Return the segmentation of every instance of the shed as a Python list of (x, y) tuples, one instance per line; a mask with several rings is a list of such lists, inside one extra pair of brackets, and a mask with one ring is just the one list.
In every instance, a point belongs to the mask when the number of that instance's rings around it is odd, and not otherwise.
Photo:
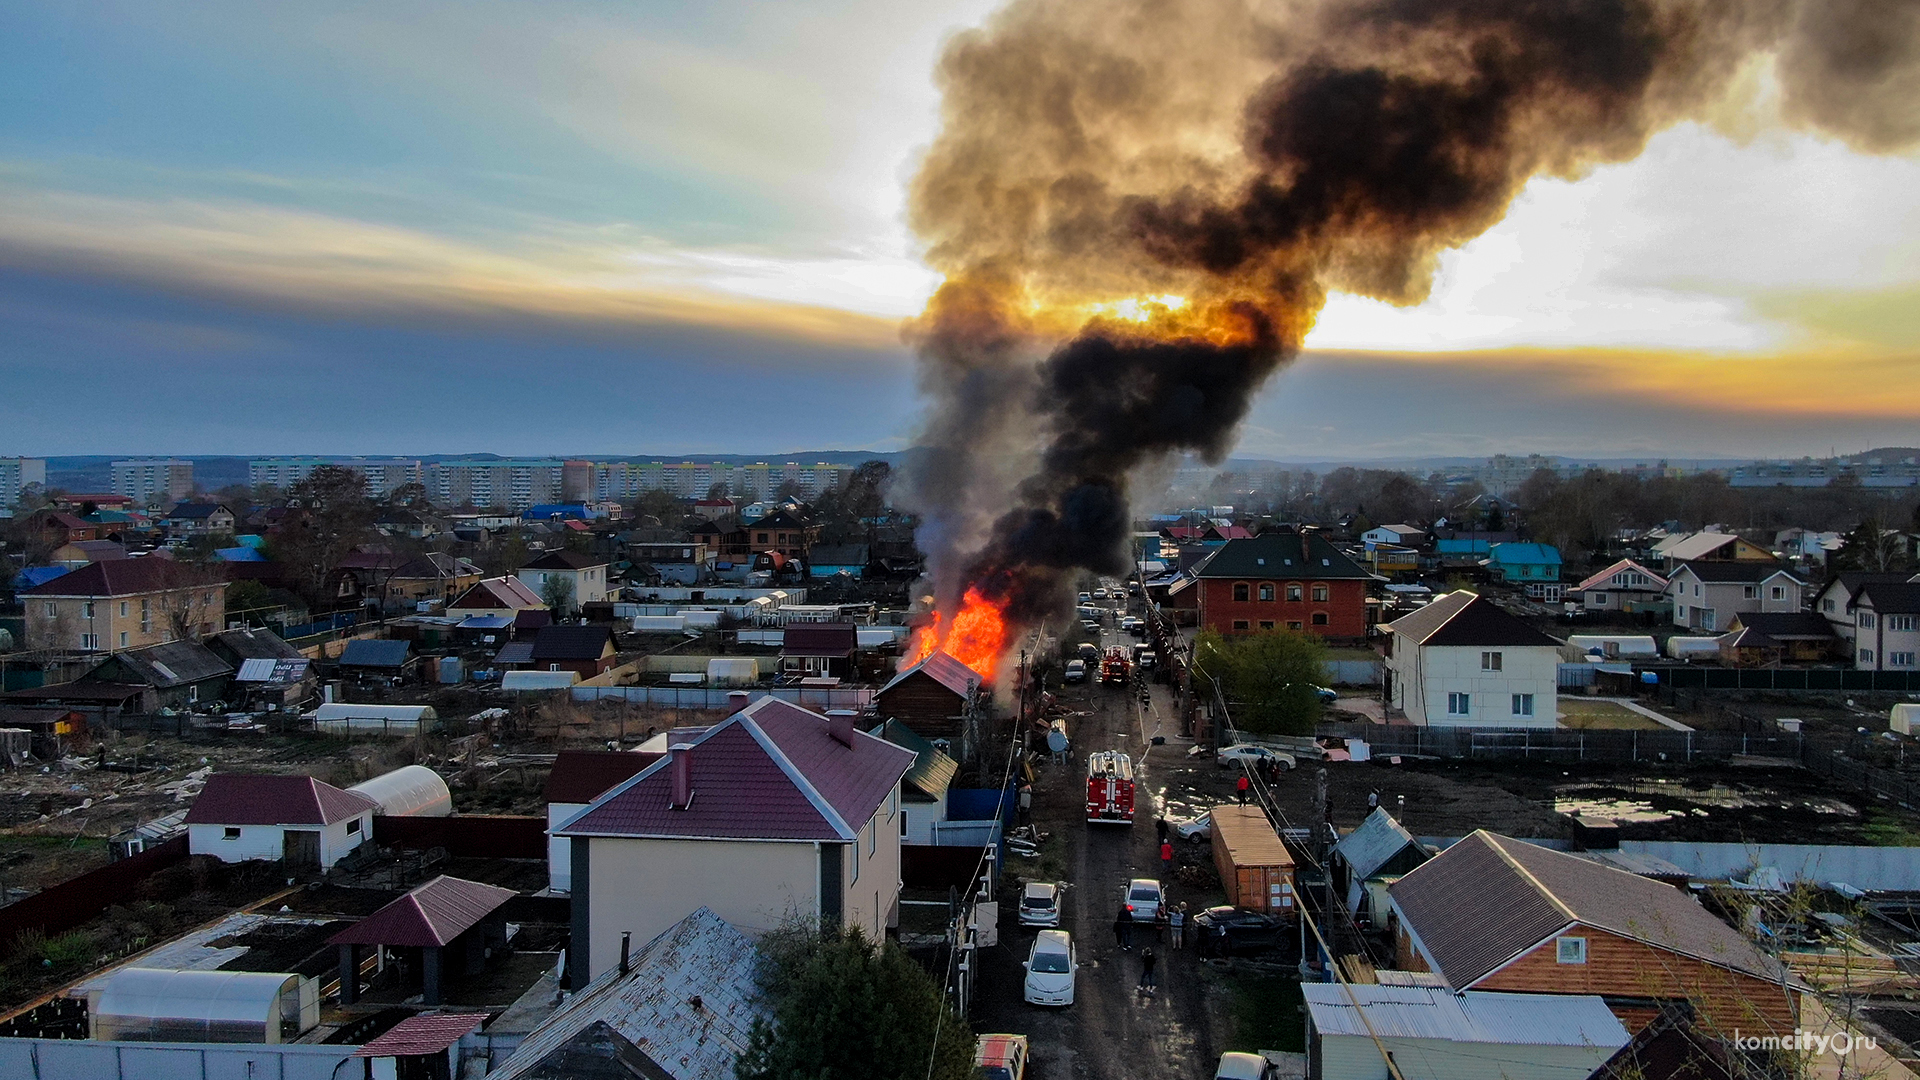
[(939, 843), (939, 824), (947, 819), (947, 793), (958, 772), (958, 763), (937, 746), (897, 720), (888, 720), (869, 733), (916, 753), (915, 761), (901, 782), (901, 812), (906, 815), (901, 831), (903, 844), (928, 845)]
[(1889, 721), (1890, 730), (1901, 734), (1912, 735), (1915, 721), (1920, 720), (1920, 704), (1900, 703), (1891, 707)]
[(1334, 846), (1334, 861), (1344, 874), (1346, 901), (1348, 910), (1359, 916), (1368, 897), (1366, 885), (1370, 880), (1401, 875), (1426, 861), (1430, 856), (1426, 849), (1382, 807), (1376, 807), (1363, 822)]
[(1219, 805), (1210, 812), (1210, 833), (1215, 860), (1229, 904), (1239, 908), (1291, 917), (1294, 910), (1295, 878), (1293, 858), (1261, 808)]
[(492, 953), (506, 944), (503, 905), (516, 895), (513, 890), (443, 875), (419, 886), (328, 940), (340, 949), (341, 1005), (348, 1005), (357, 1000), (360, 947), (395, 950), (420, 978), (425, 1006), (441, 1004), (444, 972), (467, 976), (481, 970)]
[(900, 719), (922, 735), (949, 736), (958, 735), (969, 697), (981, 687), (983, 680), (979, 674), (946, 653), (937, 651), (900, 672), (875, 694), (876, 714), (883, 719)]
[(399, 817), (445, 817), (453, 814), (450, 791), (442, 778), (431, 769), (420, 765), (409, 765), (375, 777), (345, 790), (369, 798), (377, 804), (376, 814)]
[(87, 674), (86, 680), (145, 687), (140, 706), (150, 712), (165, 708), (184, 709), (222, 699), (235, 668), (204, 645), (194, 641), (179, 640), (120, 653), (104, 661)]
[(393, 678), (401, 678), (410, 662), (409, 643), (403, 640), (354, 639), (347, 643), (338, 662), (343, 674)]
[(858, 638), (855, 625), (843, 622), (790, 622), (783, 628), (781, 665), (784, 670), (802, 672), (811, 676), (828, 676), (844, 678), (850, 674), (852, 659), (858, 647)]
[(225, 862), (284, 860), (290, 865), (327, 869), (370, 836), (372, 815), (377, 806), (370, 798), (338, 788), (309, 776), (220, 773), (210, 775), (186, 816), (190, 853), (211, 855)]
[[(88, 995), (88, 1018), (92, 1039), (106, 1041), (133, 1041), (280, 1044), (285, 1026), (297, 1033), (305, 1029), (301, 993), (302, 980), (296, 974), (214, 970), (172, 970), (132, 967), (116, 970)], [(318, 1021), (317, 998), (311, 1011), (313, 1023)]]
[(374, 1065), (371, 1076), (450, 1077), (458, 1075), (458, 1044), (468, 1035), (477, 1031), (490, 1014), (482, 1013), (433, 1013), (410, 1016), (354, 1051), (351, 1058), (395, 1059), (391, 1070)]
[(1308, 1015), (1309, 1074), (1324, 1080), (1373, 1080), (1387, 1075), (1381, 1048), (1401, 1062), (1419, 1064), (1409, 1073), (1438, 1080), (1477, 1080), (1495, 1075), (1509, 1080), (1584, 1080), (1630, 1039), (1627, 1031), (1598, 995), (1455, 993), (1447, 987), (1306, 983), (1301, 986)]

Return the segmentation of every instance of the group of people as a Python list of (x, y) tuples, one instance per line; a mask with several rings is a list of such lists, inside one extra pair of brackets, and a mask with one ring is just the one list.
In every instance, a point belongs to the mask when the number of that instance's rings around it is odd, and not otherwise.
[[(1147, 925), (1154, 941), (1167, 943), (1173, 951), (1182, 950), (1188, 921), (1187, 906), (1184, 902), (1177, 905), (1166, 903), (1161, 904), (1153, 921)], [(1121, 951), (1132, 951), (1135, 942), (1136, 928), (1142, 925), (1137, 923), (1129, 906), (1123, 902), (1116, 916), (1113, 926), (1117, 948)], [(1142, 972), (1138, 986), (1144, 993), (1151, 994), (1157, 989), (1156, 958), (1153, 949), (1150, 944), (1142, 950)]]

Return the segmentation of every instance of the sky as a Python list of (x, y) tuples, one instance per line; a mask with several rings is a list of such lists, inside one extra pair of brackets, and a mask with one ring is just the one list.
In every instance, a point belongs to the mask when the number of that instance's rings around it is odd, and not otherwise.
[[(944, 40), (990, 15), (991, 2), (640, 3), (16, 2), (0, 7), (0, 455), (369, 453), (634, 454), (767, 453), (832, 446), (896, 450), (912, 444), (919, 418), (913, 361), (899, 330), (937, 284), (904, 222), (904, 186), (938, 127), (934, 66)], [(1412, 309), (1336, 295), (1297, 360), (1260, 395), (1236, 453), (1302, 459), (1544, 452), (1586, 457), (1798, 456), (1920, 442), (1920, 155), (1870, 157), (1778, 123), (1764, 63), (1709, 118), (1659, 134), (1641, 158), (1572, 181), (1536, 180), (1498, 227), (1446, 258), (1432, 298)]]

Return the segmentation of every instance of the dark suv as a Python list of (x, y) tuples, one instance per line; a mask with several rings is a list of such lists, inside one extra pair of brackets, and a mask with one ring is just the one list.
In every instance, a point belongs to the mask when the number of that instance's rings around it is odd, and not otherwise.
[(1281, 918), (1256, 912), (1223, 906), (1206, 909), (1193, 917), (1196, 947), (1201, 957), (1215, 957), (1264, 953), (1284, 943), (1287, 925)]

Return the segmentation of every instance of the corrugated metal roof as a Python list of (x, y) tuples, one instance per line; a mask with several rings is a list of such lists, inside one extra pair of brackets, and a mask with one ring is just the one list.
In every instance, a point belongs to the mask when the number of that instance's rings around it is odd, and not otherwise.
[(587, 804), (617, 785), (633, 777), (664, 755), (656, 752), (560, 750), (557, 756), (544, 788), (544, 798), (547, 803)]
[(607, 625), (589, 624), (585, 625), (552, 625), (541, 628), (534, 640), (533, 657), (534, 661), (589, 661), (602, 659), (613, 640), (611, 629)]
[(890, 719), (870, 733), (916, 753), (915, 762), (903, 779), (904, 784), (930, 799), (943, 802), (947, 790), (958, 771), (958, 763), (928, 740), (897, 720)]
[(1453, 1042), (1535, 1046), (1572, 1046), (1616, 1049), (1627, 1044), (1629, 1034), (1599, 996), (1478, 992), (1457, 993), (1445, 988), (1359, 984), (1346, 986), (1324, 983), (1303, 983), (1302, 990), (1313, 1025), (1323, 1035), (1369, 1037), (1369, 1031), (1383, 1039), (1427, 1039)]
[(758, 956), (750, 939), (703, 906), (640, 948), (623, 976), (616, 967), (603, 974), (525, 1039), (507, 1060), (488, 1076), (493, 1080), (517, 1080), (532, 1076), (559, 1075), (541, 1067), (600, 1025), (611, 1029), (674, 1080), (733, 1080), (735, 1060), (746, 1047), (755, 1020), (770, 1020), (753, 979)]
[(233, 674), (234, 668), (198, 642), (181, 640), (165, 643), (118, 654), (103, 667), (118, 663), (145, 683), (157, 688), (169, 688)]
[(447, 944), (517, 895), (513, 890), (443, 875), (420, 886), (328, 940), (333, 944), (370, 944), (420, 947)]
[(459, 1041), (463, 1036), (479, 1027), (489, 1015), (484, 1013), (422, 1014), (408, 1017), (381, 1035), (363, 1045), (352, 1054), (352, 1058), (407, 1057), (442, 1053)]
[(957, 695), (964, 697), (980, 684), (981, 678), (978, 673), (944, 652), (935, 651), (918, 663), (900, 672), (878, 692), (883, 695), (917, 673), (923, 673)]
[(187, 815), (187, 824), (248, 825), (327, 825), (377, 808), (375, 802), (304, 775), (228, 774), (211, 774)]
[(409, 643), (401, 640), (381, 640), (357, 639), (348, 642), (339, 660), (340, 666), (352, 666), (382, 668), (400, 668), (406, 663), (409, 651)]
[(1363, 823), (1336, 844), (1334, 849), (1360, 879), (1368, 878), (1408, 846), (1419, 847), (1418, 842), (1382, 807), (1376, 807)]
[(1560, 642), (1530, 626), (1483, 597), (1464, 590), (1458, 590), (1435, 599), (1425, 606), (1381, 627), (1413, 644), (1440, 646), (1558, 646)]

